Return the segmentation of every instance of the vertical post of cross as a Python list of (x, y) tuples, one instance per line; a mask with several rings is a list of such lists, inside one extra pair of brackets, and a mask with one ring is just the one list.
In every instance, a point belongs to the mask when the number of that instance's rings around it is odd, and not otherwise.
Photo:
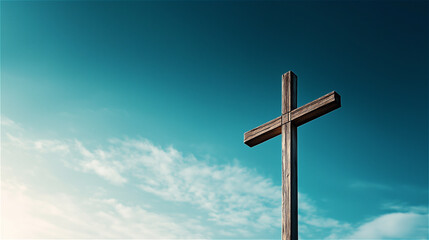
[(282, 133), (282, 240), (294, 240), (298, 239), (298, 213), (297, 170), (297, 127), (291, 122), (290, 112), (297, 107), (297, 77), (291, 70), (282, 76)]

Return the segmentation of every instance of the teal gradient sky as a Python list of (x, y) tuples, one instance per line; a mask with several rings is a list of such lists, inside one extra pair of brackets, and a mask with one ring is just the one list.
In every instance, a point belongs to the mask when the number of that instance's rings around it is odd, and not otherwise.
[[(44, 205), (61, 193), (82, 202), (91, 199), (110, 204), (106, 199), (113, 199), (124, 206), (140, 207), (176, 222), (192, 219), (208, 231), (190, 227), (187, 232), (165, 235), (161, 232), (153, 232), (140, 238), (280, 238), (280, 213), (276, 215), (281, 199), (281, 140), (279, 136), (251, 149), (243, 144), (243, 133), (281, 115), (281, 75), (291, 69), (298, 75), (298, 107), (334, 90), (341, 94), (342, 108), (298, 128), (298, 190), (300, 194), (300, 238), (426, 239), (428, 228), (428, 119), (429, 5), (427, 1), (381, 2), (330, 2), (186, 1), (147, 2), (133, 1), (1, 1), (1, 105), (2, 127), (2, 192), (13, 196), (21, 194)], [(213, 188), (213, 197), (201, 197), (214, 205), (207, 206), (199, 202), (195, 191), (178, 186), (176, 198), (166, 196), (164, 180), (154, 183), (141, 176), (155, 174), (151, 179), (158, 181), (157, 169), (170, 166), (202, 172), (206, 169), (218, 169), (220, 175), (244, 176), (231, 184), (264, 182), (264, 190), (246, 205), (224, 197), (223, 183), (213, 175), (211, 181), (203, 176), (197, 180)], [(52, 232), (54, 237), (136, 237), (129, 228), (103, 236), (65, 223)], [(5, 237), (23, 236), (8, 230), (15, 222), (6, 213), (2, 215), (2, 231)], [(29, 211), (22, 213), (29, 221), (60, 222), (56, 217), (33, 214)], [(142, 142), (153, 155), (139, 155), (127, 146), (134, 141)], [(237, 222), (228, 222), (227, 212), (235, 216), (248, 210), (252, 214)], [(174, 161), (150, 171), (150, 164), (167, 158)], [(46, 232), (29, 229), (25, 236), (46, 238)], [(246, 192), (240, 193), (244, 200), (253, 191), (250, 183)], [(139, 166), (127, 161), (134, 159), (147, 159)], [(14, 186), (27, 186), (28, 190), (20, 193)], [(9, 208), (7, 195), (2, 202), (2, 208)], [(260, 230), (249, 219), (260, 219)], [(85, 211), (85, 207), (73, 205), (73, 209)], [(110, 153), (112, 157), (102, 157), (101, 151)], [(272, 188), (274, 195), (264, 196)], [(269, 210), (274, 214), (260, 217)], [(98, 219), (89, 214), (84, 219)], [(258, 206), (265, 211), (253, 212)], [(230, 173), (228, 166), (239, 172)]]

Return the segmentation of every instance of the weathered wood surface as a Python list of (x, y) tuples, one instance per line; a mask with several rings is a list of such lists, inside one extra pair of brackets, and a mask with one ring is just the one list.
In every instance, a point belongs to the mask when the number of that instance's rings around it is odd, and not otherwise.
[[(297, 200), (297, 128), (291, 121), (282, 122), (282, 240), (298, 240), (298, 220), (297, 209), (298, 205)], [(282, 75), (282, 116), (289, 113), (295, 109), (297, 104), (297, 76), (292, 72), (290, 71)]]
[(281, 117), (277, 117), (277, 118), (266, 123), (256, 128), (249, 131), (244, 134), (244, 143), (249, 146), (252, 147), (256, 145), (274, 137), (280, 134), (281, 134)]
[(298, 186), (297, 181), (297, 127), (291, 122), (282, 125), (282, 240), (298, 240), (298, 197), (297, 190)]
[(282, 75), (282, 114), (288, 113), (297, 107), (297, 77), (292, 71), (288, 71), (288, 72)]
[(299, 126), (332, 111), (342, 106), (341, 105), (340, 95), (334, 91), (327, 94), (315, 100), (292, 111), (291, 110), (290, 117), (292, 122), (297, 126)]
[(276, 118), (260, 126), (249, 131), (244, 134), (244, 143), (249, 146), (252, 147), (281, 134), (281, 124), (290, 121), (292, 121), (296, 127), (330, 112), (342, 106), (341, 105), (340, 95), (334, 91), (298, 108), (294, 109), (289, 113), (287, 112)]

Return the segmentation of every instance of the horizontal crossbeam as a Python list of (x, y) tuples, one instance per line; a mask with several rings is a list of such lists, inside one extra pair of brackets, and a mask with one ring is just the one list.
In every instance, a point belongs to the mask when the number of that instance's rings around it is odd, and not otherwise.
[(340, 95), (334, 91), (327, 94), (309, 103), (291, 111), (290, 118), (293, 123), (297, 127), (332, 111), (340, 107), (341, 107), (341, 102)]
[(281, 127), (282, 121), (282, 117), (280, 116), (275, 119), (268, 122), (264, 124), (245, 133), (244, 134), (244, 143), (249, 146), (252, 147), (256, 145), (272, 138), (282, 133)]
[(281, 134), (281, 125), (286, 123), (290, 121), (297, 127), (312, 120), (332, 111), (340, 107), (341, 103), (340, 95), (334, 91), (333, 91), (307, 104), (295, 109), (260, 126), (249, 131), (244, 134), (244, 143), (249, 146), (252, 147), (276, 136)]

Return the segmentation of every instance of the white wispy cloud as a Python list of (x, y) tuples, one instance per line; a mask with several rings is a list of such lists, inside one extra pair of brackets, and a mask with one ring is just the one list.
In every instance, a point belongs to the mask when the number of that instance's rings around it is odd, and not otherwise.
[(2, 210), (1, 214), (2, 222), (2, 239), (29, 239), (39, 238), (43, 239), (52, 238), (57, 239), (66, 237), (72, 239), (95, 238), (99, 239), (112, 238), (118, 238), (127, 239), (131, 238), (142, 239), (150, 239), (159, 238), (163, 239), (180, 238), (200, 238), (205, 237), (206, 227), (191, 219), (183, 219), (179, 222), (173, 218), (152, 212), (140, 206), (126, 205), (113, 198), (95, 198), (83, 199), (63, 193), (55, 194), (42, 194), (33, 191), (25, 185), (11, 181), (2, 181)]
[(314, 201), (305, 194), (299, 192), (299, 202), (298, 206), (299, 222), (299, 238), (324, 238), (325, 235), (328, 238), (338, 238), (339, 235), (344, 236), (344, 234), (352, 230), (351, 224), (327, 217), (322, 215), (319, 209)]
[(368, 221), (359, 226), (354, 232), (347, 236), (347, 238), (356, 239), (389, 239), (393, 238), (410, 239), (428, 239), (428, 215), (411, 212), (404, 213), (400, 212), (396, 212), (382, 215), (374, 219)]
[[(46, 163), (62, 163), (66, 166), (79, 172), (94, 174), (117, 186), (126, 185), (152, 195), (152, 199), (163, 199), (164, 201), (190, 204), (191, 212), (199, 211), (203, 213), (204, 221), (211, 225), (211, 229), (203, 231), (205, 239), (212, 236), (237, 237), (253, 237), (257, 233), (263, 236), (264, 232), (277, 229), (280, 225), (281, 187), (274, 185), (271, 179), (262, 177), (255, 171), (241, 166), (237, 163), (219, 165), (200, 160), (191, 154), (186, 155), (171, 146), (163, 148), (155, 145), (146, 139), (112, 139), (104, 146), (91, 147), (78, 140), (40, 139), (32, 139), (22, 135), (15, 136), (13, 131), (7, 131), (4, 135), (7, 142), (3, 145), (10, 150), (8, 156), (19, 155), (26, 152), (25, 157), (31, 156), (37, 159), (47, 159)], [(171, 216), (178, 225), (192, 220), (195, 216), (186, 214), (181, 217)], [(59, 221), (40, 217), (44, 214), (35, 214), (47, 224), (37, 228), (39, 229), (48, 228), (48, 223), (55, 226)], [(116, 207), (121, 210), (119, 214), (123, 217), (127, 216), (128, 212), (138, 212), (137, 208), (129, 211), (124, 207)], [(66, 230), (54, 229), (58, 236), (70, 236)], [(200, 232), (196, 230), (187, 236), (178, 234), (173, 231), (171, 236), (191, 237)], [(76, 205), (75, 214), (85, 210)], [(194, 228), (200, 228), (198, 222), (194, 220), (196, 224), (192, 224)], [(117, 206), (126, 206), (116, 199)], [(34, 208), (42, 208), (32, 205), (27, 208)], [(39, 236), (39, 232), (29, 231)], [(99, 202), (103, 205), (110, 202)], [(26, 215), (25, 219), (33, 219)], [(166, 236), (161, 233), (158, 237)], [(5, 162), (12, 162), (10, 158)], [(86, 232), (83, 227), (81, 231)], [(133, 231), (131, 227), (127, 230)]]
[(119, 148), (114, 151), (118, 154), (129, 153), (135, 157), (125, 160), (127, 166), (133, 170), (132, 174), (136, 177), (141, 189), (154, 194), (166, 200), (192, 203), (207, 211), (211, 220), (218, 224), (232, 226), (247, 225), (255, 228), (264, 229), (278, 226), (278, 221), (280, 214), (278, 210), (279, 206), (280, 186), (275, 186), (270, 179), (264, 178), (253, 171), (238, 165), (212, 165), (206, 162), (197, 160), (193, 155), (184, 155), (172, 147), (163, 149), (154, 145), (146, 140), (141, 141), (135, 140), (115, 140), (113, 141)]
[(388, 210), (405, 213), (410, 212), (421, 214), (427, 214), (428, 212), (428, 206), (422, 206), (424, 205), (418, 206), (410, 206), (410, 205), (403, 202), (387, 202), (382, 205), (382, 208)]
[(17, 130), (18, 129), (22, 129), (20, 125), (14, 121), (4, 116), (1, 116), (1, 126), (6, 128), (11, 129)]
[(20, 139), (28, 148), (32, 148), (41, 154), (48, 153), (58, 153), (66, 164), (76, 170), (95, 174), (116, 185), (126, 184), (132, 177), (132, 184), (144, 191), (155, 195), (167, 201), (182, 202), (190, 203), (206, 211), (210, 220), (219, 225), (231, 227), (244, 226), (258, 230), (274, 229), (280, 225), (279, 220), (281, 216), (280, 205), (281, 187), (274, 185), (271, 179), (265, 178), (250, 170), (237, 164), (214, 165), (197, 159), (192, 155), (184, 155), (173, 147), (161, 148), (144, 139), (128, 139), (124, 140), (112, 139), (107, 147), (90, 149), (77, 140), (41, 140), (31, 141), (27, 139)]
[[(34, 146), (38, 151), (47, 152), (52, 152), (65, 153), (65, 154), (69, 152), (69, 148), (68, 144), (66, 144), (58, 140), (36, 140), (38, 141), (34, 141)], [(11, 137), (9, 134), (9, 138)]]
[(122, 176), (121, 175), (118, 171), (114, 164), (106, 164), (99, 161), (99, 160), (94, 159), (92, 160), (87, 161), (83, 161), (80, 163), (80, 167), (81, 165), (83, 171), (87, 172), (88, 171), (92, 171), (96, 174), (105, 179), (115, 184), (119, 185), (127, 182), (127, 179)]
[[(111, 139), (103, 146), (91, 147), (78, 140), (64, 139), (33, 139), (25, 137), (21, 127), (20, 134), (14, 134), (13, 124), (4, 125), (2, 148), (6, 149), (8, 158), (27, 152), (25, 157), (30, 156), (35, 159), (51, 159), (83, 174), (93, 174), (116, 186), (123, 186), (144, 192), (157, 199), (174, 204), (185, 204), (205, 214), (197, 217), (191, 213), (171, 214), (150, 211), (151, 207), (145, 203), (131, 206), (106, 192), (100, 196), (96, 194), (89, 197), (73, 196), (66, 192), (44, 194), (31, 191), (28, 183), (15, 183), (2, 180), (2, 237), (41, 238), (183, 238), (253, 238), (263, 236), (264, 232), (280, 230), (281, 219), (281, 187), (274, 184), (271, 179), (262, 176), (255, 171), (242, 166), (237, 161), (227, 164), (214, 164), (206, 160), (197, 159), (193, 154), (184, 154), (172, 146), (166, 147), (158, 146), (145, 139)], [(427, 224), (427, 207), (393, 203), (387, 203), (381, 207), (392, 212), (364, 220), (359, 223), (351, 223), (326, 216), (319, 209), (316, 202), (307, 195), (299, 192), (299, 224), (300, 238), (322, 238), (341, 239), (364, 238), (371, 239), (394, 238), (423, 238), (428, 229)], [(357, 182), (351, 187), (364, 188), (391, 189), (381, 185)], [(9, 168), (8, 164), (13, 158), (2, 162), (2, 168)]]

